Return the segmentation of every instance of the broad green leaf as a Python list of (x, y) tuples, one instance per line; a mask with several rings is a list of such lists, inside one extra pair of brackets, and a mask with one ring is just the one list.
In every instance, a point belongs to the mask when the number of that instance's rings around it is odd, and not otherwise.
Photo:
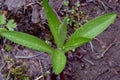
[(6, 38), (14, 42), (27, 47), (30, 48), (40, 51), (47, 52), (48, 53), (52, 53), (53, 51), (53, 50), (50, 46), (40, 39), (31, 35), (21, 32), (11, 31), (2, 31), (4, 30), (0, 31), (0, 35), (1, 35)]
[(14, 27), (15, 29), (17, 25), (16, 24), (12, 18), (11, 21), (10, 19), (6, 25), (9, 31), (14, 31)]
[(42, 0), (42, 4), (46, 13), (46, 15), (49, 25), (51, 31), (57, 45), (58, 45), (59, 42), (58, 37), (58, 28), (60, 24), (60, 20), (59, 19), (52, 8), (51, 7), (48, 3), (48, 0)]
[(85, 43), (90, 41), (92, 39), (81, 37), (77, 37), (79, 38), (75, 38), (68, 40), (66, 44), (65, 43), (63, 50), (64, 48), (65, 53), (70, 50), (74, 49), (79, 46), (85, 44)]
[(58, 31), (59, 42), (58, 45), (59, 48), (63, 48), (62, 47), (65, 41), (67, 32), (67, 21), (68, 17), (65, 17), (63, 21), (60, 25)]
[[(84, 38), (93, 39), (94, 38), (102, 32), (112, 23), (113, 23), (116, 17), (116, 14), (114, 13), (110, 13), (103, 15), (96, 18), (92, 20), (91, 20), (76, 30), (71, 36), (68, 41), (65, 45), (64, 48), (68, 51), (69, 50), (71, 49), (66, 49), (67, 48), (71, 46), (69, 45), (73, 45), (77, 43), (75, 42), (79, 42), (74, 39), (79, 38), (81, 38), (81, 39)], [(80, 44), (77, 46), (72, 46), (71, 50), (73, 47), (73, 49), (79, 46), (80, 46), (82, 45)], [(75, 40), (74, 42), (76, 43), (69, 43), (74, 40)], [(80, 39), (78, 40), (82, 41)]]
[(91, 20), (85, 24), (75, 31), (75, 33), (71, 35), (71, 38), (78, 37), (84, 37), (92, 39), (102, 32), (108, 27), (109, 27), (110, 24), (113, 23), (116, 17), (116, 14), (114, 13), (107, 13), (109, 14), (105, 14), (96, 18), (92, 20)]
[(6, 23), (6, 19), (5, 15), (1, 14), (3, 15), (0, 15), (0, 25), (2, 25)]
[(53, 70), (55, 74), (60, 74), (63, 70), (66, 64), (66, 57), (63, 51), (61, 50), (55, 50), (53, 54), (52, 55), (52, 60)]

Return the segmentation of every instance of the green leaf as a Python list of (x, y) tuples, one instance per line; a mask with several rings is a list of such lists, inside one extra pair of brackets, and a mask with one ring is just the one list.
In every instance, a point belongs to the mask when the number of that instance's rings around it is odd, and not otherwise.
[(3, 15), (0, 15), (0, 25), (2, 25), (6, 23), (6, 19), (5, 15), (1, 14)]
[[(82, 43), (81, 42), (79, 44), (78, 41), (79, 43), (78, 39), (75, 38), (79, 38), (79, 40), (81, 41), (83, 40), (80, 40), (81, 37), (81, 39), (85, 38), (92, 40), (94, 38), (102, 32), (112, 23), (113, 23), (116, 17), (116, 14), (114, 13), (109, 13), (104, 15), (103, 15), (96, 18), (92, 20), (91, 20), (76, 30), (71, 36), (68, 41), (65, 45), (65, 47), (64, 45), (65, 51), (69, 51), (68, 50), (76, 48), (82, 45)], [(73, 48), (70, 48), (70, 45), (75, 45), (76, 43), (80, 45), (74, 46), (71, 47)], [(71, 40), (72, 41), (75, 40), (73, 44), (73, 41), (71, 44)], [(85, 42), (87, 42), (86, 40)], [(67, 49), (68, 48), (70, 49)]]
[(1, 36), (1, 32), (6, 31), (8, 31), (4, 28), (0, 28), (0, 34)]
[(51, 7), (48, 3), (48, 0), (42, 0), (42, 4), (46, 13), (46, 15), (49, 25), (51, 31), (57, 45), (58, 45), (59, 42), (58, 37), (58, 28), (60, 24), (60, 20), (59, 19), (52, 8)]
[(48, 53), (52, 53), (53, 52), (53, 48), (50, 47), (50, 46), (40, 39), (31, 35), (21, 32), (11, 31), (2, 31), (4, 30), (0, 31), (0, 34), (4, 37), (14, 42), (27, 47), (30, 48), (40, 51), (47, 52)]
[(79, 38), (75, 38), (68, 40), (66, 44), (65, 43), (63, 50), (64, 48), (65, 53), (70, 50), (74, 49), (79, 46), (85, 44), (85, 43), (90, 41), (92, 39), (81, 37), (77, 37)]
[(16, 22), (15, 24), (13, 19), (11, 19), (11, 21), (10, 19), (6, 25), (9, 31), (14, 31), (14, 27), (15, 29), (17, 25), (16, 26)]
[(67, 32), (67, 21), (68, 17), (65, 17), (63, 21), (60, 25), (58, 31), (59, 42), (58, 45), (59, 48), (62, 48), (66, 38)]
[(63, 51), (61, 50), (55, 50), (53, 54), (52, 55), (52, 60), (53, 70), (55, 74), (60, 74), (63, 70), (66, 64), (66, 57)]

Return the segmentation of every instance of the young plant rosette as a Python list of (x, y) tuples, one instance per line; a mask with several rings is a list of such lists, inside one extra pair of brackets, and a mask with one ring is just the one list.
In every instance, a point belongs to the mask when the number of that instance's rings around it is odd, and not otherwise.
[[(43, 41), (43, 40), (29, 34), (23, 33), (24, 32), (12, 31), (8, 30), (10, 29), (0, 28), (0, 35), (16, 43), (27, 47), (35, 50), (40, 51), (47, 53), (49, 53), (52, 57), (52, 64), (53, 70), (55, 74), (60, 74), (63, 70), (66, 64), (66, 58), (65, 53), (66, 53), (71, 50), (83, 45), (84, 44), (90, 41), (102, 32), (112, 23), (113, 23), (116, 17), (116, 14), (114, 13), (109, 13), (105, 14), (87, 22), (87, 23), (78, 28), (69, 38), (67, 41), (66, 39), (67, 31), (67, 21), (68, 17), (65, 17), (61, 23), (58, 17), (55, 13), (54, 11), (49, 4), (47, 0), (42, 0), (42, 4), (44, 8), (48, 22), (50, 30), (52, 34), (57, 47), (56, 49), (52, 48), (51, 45), (49, 45)], [(1, 18), (0, 21), (2, 20)], [(66, 40), (66, 43), (65, 41)]]

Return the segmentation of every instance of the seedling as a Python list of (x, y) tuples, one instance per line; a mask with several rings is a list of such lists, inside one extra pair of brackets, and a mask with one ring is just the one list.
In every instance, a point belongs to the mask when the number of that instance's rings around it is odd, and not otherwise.
[[(74, 49), (90, 41), (94, 38), (99, 34), (105, 30), (111, 23), (113, 23), (116, 17), (116, 14), (114, 13), (109, 13), (98, 17), (94, 19), (89, 21), (85, 24), (79, 28), (70, 36), (68, 40), (67, 41), (66, 39), (67, 31), (67, 21), (68, 17), (65, 17), (63, 21), (64, 22), (60, 22), (59, 18), (57, 16), (54, 12), (50, 5), (49, 5), (47, 0), (42, 0), (42, 4), (46, 13), (46, 15), (50, 29), (51, 32), (54, 38), (57, 48), (53, 48), (49, 45), (43, 41), (43, 40), (36, 37), (22, 32), (12, 31), (7, 30), (2, 28), (0, 30), (0, 35), (14, 42), (30, 48), (47, 53), (49, 53), (52, 57), (52, 62), (53, 70), (55, 74), (60, 74), (63, 70), (66, 64), (66, 58), (65, 53), (66, 53), (70, 50)], [(66, 42), (64, 41), (66, 40)]]
[(6, 22), (6, 18), (4, 14), (0, 14), (0, 28), (5, 27), (10, 31), (14, 31), (14, 27), (15, 29), (17, 25), (16, 24), (13, 19), (11, 19), (7, 21)]

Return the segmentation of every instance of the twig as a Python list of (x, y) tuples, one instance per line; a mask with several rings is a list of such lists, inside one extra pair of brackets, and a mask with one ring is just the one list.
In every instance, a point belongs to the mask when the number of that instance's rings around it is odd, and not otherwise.
[(100, 2), (106, 11), (108, 8), (104, 3), (103, 1), (99, 0), (97, 1)]
[(90, 45), (92, 52), (95, 52), (94, 49), (92, 42), (93, 41), (88, 42), (90, 43)]
[(6, 80), (9, 80), (10, 74), (10, 70), (9, 70)]
[(60, 11), (61, 6), (62, 7), (65, 0), (63, 0), (59, 7), (57, 11)]
[(111, 48), (116, 40), (117, 39), (114, 39), (103, 52), (102, 51), (101, 57), (103, 57), (107, 51)]
[(83, 58), (83, 59), (92, 65), (95, 65), (93, 62), (85, 58)]
[(109, 71), (109, 69), (107, 69), (101, 73), (93, 79), (91, 80), (98, 80), (99, 78), (100, 77)]
[(4, 67), (5, 67), (6, 63), (0, 68), (0, 73)]
[(5, 46), (5, 42), (6, 44), (7, 39), (4, 39), (2, 47), (3, 49)]
[(28, 56), (15, 56), (15, 58), (27, 59), (37, 57), (41, 55), (42, 54), (36, 54), (38, 55)]
[(43, 78), (43, 75), (42, 75), (38, 77), (34, 80), (41, 80), (39, 79)]
[(40, 60), (39, 59), (39, 64), (42, 75), (41, 75), (43, 79), (44, 80), (46, 80), (44, 78), (44, 74), (42, 65)]
[(94, 38), (94, 41), (95, 39), (98, 43), (99, 41), (99, 45), (100, 44), (102, 48), (106, 48), (105, 47), (106, 44), (104, 42), (97, 38)]

